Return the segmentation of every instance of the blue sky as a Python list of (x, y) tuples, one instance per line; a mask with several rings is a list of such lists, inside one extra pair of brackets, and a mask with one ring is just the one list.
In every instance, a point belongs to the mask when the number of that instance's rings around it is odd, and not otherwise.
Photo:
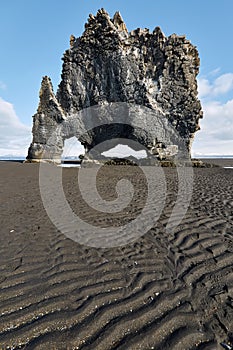
[(9, 154), (26, 155), (26, 149), (31, 140), (32, 115), (36, 112), (38, 101), (38, 95), (42, 76), (47, 75), (51, 77), (55, 91), (60, 80), (61, 68), (62, 63), (61, 58), (64, 52), (69, 46), (69, 38), (71, 33), (77, 36), (81, 35), (84, 29), (84, 24), (90, 12), (95, 14), (99, 8), (103, 7), (112, 15), (119, 9), (129, 30), (139, 27), (153, 29), (159, 25), (167, 36), (173, 33), (184, 34), (198, 48), (201, 60), (201, 67), (198, 79), (201, 99), (205, 115), (201, 124), (202, 130), (196, 134), (193, 149), (194, 154), (208, 154), (212, 153), (225, 154), (233, 154), (233, 48), (232, 44), (233, 32), (232, 14), (233, 10), (233, 0), (227, 0), (185, 0), (151, 0), (147, 1), (115, 0), (102, 1), (98, 0), (67, 1), (41, 0), (10, 0), (1, 2), (0, 27), (1, 48), (0, 63), (0, 155)]

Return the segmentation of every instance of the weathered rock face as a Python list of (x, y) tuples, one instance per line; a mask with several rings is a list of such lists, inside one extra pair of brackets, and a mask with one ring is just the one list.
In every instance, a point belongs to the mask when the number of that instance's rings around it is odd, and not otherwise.
[[(197, 83), (196, 79), (199, 69), (199, 59), (197, 49), (183, 36), (172, 35), (167, 38), (158, 27), (151, 33), (146, 29), (138, 29), (129, 33), (121, 16), (117, 11), (112, 20), (104, 9), (98, 11), (96, 16), (90, 15), (83, 34), (80, 38), (76, 38), (72, 35), (70, 39), (70, 49), (65, 52), (63, 59), (62, 79), (56, 95), (54, 94), (51, 82), (48, 77), (43, 77), (40, 95), (40, 102), (37, 112), (33, 118), (33, 140), (28, 153), (28, 160), (39, 160), (43, 157), (43, 150), (45, 145), (50, 148), (50, 157), (59, 159), (63, 149), (64, 139), (76, 135), (87, 151), (103, 141), (115, 138), (129, 138), (140, 143), (151, 153), (158, 153), (163, 152), (163, 157), (166, 158), (166, 148), (170, 153), (177, 149), (174, 137), (167, 135), (167, 131), (162, 130), (165, 124), (176, 131), (185, 141), (186, 147), (190, 149), (194, 134), (199, 128), (198, 120), (202, 115), (200, 102), (197, 97)], [(151, 131), (151, 134), (146, 132), (143, 123), (144, 116), (142, 112), (128, 114), (129, 125), (117, 124), (116, 121), (110, 125), (107, 114), (94, 116), (102, 121), (94, 125), (102, 125), (106, 123), (106, 127), (97, 127), (87, 133), (83, 133), (85, 121), (79, 121), (67, 131), (60, 128), (56, 131), (59, 125), (66, 125), (70, 117), (74, 118), (80, 111), (92, 106), (103, 106), (107, 104), (124, 102), (129, 104), (143, 106), (153, 112), (152, 122), (146, 129)], [(135, 120), (138, 127), (131, 126)], [(53, 133), (52, 141), (48, 141)]]

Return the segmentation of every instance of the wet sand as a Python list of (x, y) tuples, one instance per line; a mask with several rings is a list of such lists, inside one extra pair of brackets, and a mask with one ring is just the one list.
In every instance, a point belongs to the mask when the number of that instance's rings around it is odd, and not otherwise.
[[(47, 215), (40, 197), (38, 176), (39, 168), (38, 164), (22, 164), (15, 162), (0, 162), (0, 207), (1, 211), (0, 262), (0, 349), (92, 349), (96, 350), (131, 349), (181, 350), (192, 349), (224, 349), (223, 345), (233, 347), (233, 169), (213, 168), (194, 168), (194, 187), (190, 206), (183, 220), (173, 232), (167, 232), (166, 226), (175, 203), (178, 185), (175, 169), (164, 168), (167, 182), (167, 192), (166, 205), (158, 221), (152, 229), (136, 241), (122, 247), (99, 249), (82, 245), (69, 239), (53, 225)], [(137, 217), (144, 205), (147, 192), (145, 180), (137, 167), (104, 167), (98, 178), (97, 188), (104, 199), (113, 200), (116, 195), (114, 187), (118, 179), (127, 176), (133, 178), (136, 191), (133, 203), (127, 210), (111, 215), (101, 214), (87, 206), (80, 196), (77, 184), (77, 169), (63, 169), (63, 183), (66, 196), (74, 212), (90, 223), (99, 227), (119, 226)]]

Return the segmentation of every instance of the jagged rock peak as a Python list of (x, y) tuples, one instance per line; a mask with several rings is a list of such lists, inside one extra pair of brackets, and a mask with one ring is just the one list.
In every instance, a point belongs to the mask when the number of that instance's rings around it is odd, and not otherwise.
[(126, 24), (125, 23), (119, 11), (117, 11), (114, 16), (112, 20), (113, 23), (117, 29), (121, 31), (125, 31), (127, 32)]
[(162, 31), (160, 27), (157, 26), (153, 31), (153, 35), (155, 35), (155, 38), (159, 41), (165, 41), (166, 37)]
[(112, 26), (112, 22), (108, 13), (103, 9), (100, 10), (99, 9), (96, 15), (90, 14), (88, 20), (88, 21), (85, 25), (85, 29), (87, 29), (90, 27), (95, 27), (99, 25), (108, 26)]
[(52, 84), (50, 77), (46, 76), (45, 75), (42, 79), (41, 86), (39, 94), (40, 102), (39, 100), (38, 112), (40, 112), (40, 110), (46, 106), (48, 106), (50, 100), (54, 98), (56, 98), (55, 97)]
[(46, 76), (45, 75), (42, 79), (41, 86), (39, 94), (39, 103), (38, 107), (37, 112), (40, 116), (42, 114), (49, 117), (53, 117), (56, 121), (65, 119), (65, 113), (64, 111), (57, 100), (53, 90), (53, 86), (50, 77)]
[(127, 32), (126, 24), (125, 23), (119, 11), (117, 11), (112, 19), (111, 19), (109, 13), (108, 15), (107, 11), (102, 8), (103, 9), (99, 10), (95, 16), (93, 14), (89, 14), (88, 22), (85, 25), (85, 30), (84, 34), (90, 34), (92, 30), (104, 29), (108, 28), (111, 30), (116, 30), (120, 32), (124, 31)]
[(70, 47), (71, 49), (74, 45), (76, 39), (74, 35), (71, 34), (70, 37)]

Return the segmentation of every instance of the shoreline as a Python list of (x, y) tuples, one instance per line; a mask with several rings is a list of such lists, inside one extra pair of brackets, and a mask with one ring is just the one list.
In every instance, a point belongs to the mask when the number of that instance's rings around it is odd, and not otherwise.
[[(192, 158), (193, 169), (194, 168), (202, 168), (219, 167), (231, 169), (233, 168), (233, 157), (226, 157), (224, 158)], [(82, 166), (80, 162), (82, 161), (69, 159), (70, 160), (62, 160), (62, 162), (56, 165), (60, 166), (64, 168), (73, 168)], [(25, 159), (0, 159), (0, 164), (6, 162), (19, 163), (24, 164), (22, 163), (31, 164), (40, 164), (40, 162), (33, 162), (25, 161)], [(161, 167), (175, 168), (176, 166), (175, 164), (171, 164), (171, 162), (167, 161), (163, 161), (160, 163)], [(111, 163), (108, 161), (109, 165), (117, 165), (115, 166), (123, 165), (127, 165), (123, 163), (121, 164), (114, 164), (114, 159)], [(145, 164), (139, 164), (145, 166)]]

